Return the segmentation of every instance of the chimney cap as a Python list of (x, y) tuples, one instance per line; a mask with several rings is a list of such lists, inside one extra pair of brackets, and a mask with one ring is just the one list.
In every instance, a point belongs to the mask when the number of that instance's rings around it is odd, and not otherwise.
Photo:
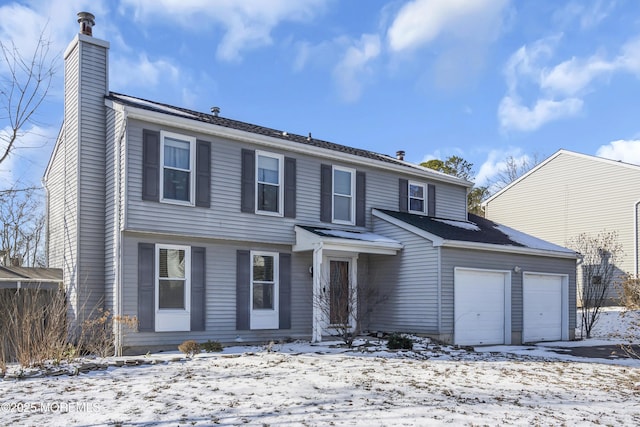
[(77, 21), (80, 25), (80, 33), (85, 35), (92, 36), (92, 28), (95, 24), (95, 17), (92, 13), (86, 12), (81, 12), (77, 13), (78, 18)]

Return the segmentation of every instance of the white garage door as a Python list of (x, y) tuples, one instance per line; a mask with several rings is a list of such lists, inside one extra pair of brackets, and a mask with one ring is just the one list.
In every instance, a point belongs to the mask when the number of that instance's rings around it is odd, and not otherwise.
[(523, 281), (523, 342), (554, 341), (562, 339), (562, 276), (525, 273)]
[(505, 301), (506, 273), (480, 270), (455, 269), (454, 300), (454, 343), (461, 345), (505, 344)]

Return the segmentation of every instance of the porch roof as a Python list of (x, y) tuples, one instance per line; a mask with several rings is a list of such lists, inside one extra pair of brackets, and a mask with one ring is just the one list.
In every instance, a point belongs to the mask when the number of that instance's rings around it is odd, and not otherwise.
[(63, 274), (62, 269), (46, 268), (12, 267), (4, 266), (0, 266), (0, 288), (34, 287), (53, 288), (57, 287), (63, 283)]
[(348, 252), (379, 254), (394, 255), (403, 247), (401, 243), (397, 241), (378, 234), (367, 232), (336, 229), (331, 228), (295, 225), (296, 239), (296, 243), (293, 247), (293, 252), (299, 252), (313, 250), (322, 247), (323, 250), (332, 250)]

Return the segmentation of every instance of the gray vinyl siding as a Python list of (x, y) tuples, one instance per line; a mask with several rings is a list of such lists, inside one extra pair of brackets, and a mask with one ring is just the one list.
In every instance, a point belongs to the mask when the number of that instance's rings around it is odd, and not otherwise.
[(640, 200), (640, 168), (567, 153), (560, 153), (559, 155), (490, 201), (487, 207), (487, 217), (492, 220), (509, 226), (557, 244), (564, 245), (573, 237), (583, 232), (594, 234), (604, 230), (612, 231), (616, 229), (625, 254), (618, 266), (622, 271), (633, 272), (635, 265), (635, 255), (634, 224), (636, 220), (633, 206)]
[[(511, 305), (512, 321), (511, 328), (516, 337), (521, 336), (523, 311), (522, 292), (522, 280), (524, 272), (569, 274), (569, 330), (573, 331), (576, 326), (575, 260), (516, 254), (448, 248), (442, 248), (442, 269), (441, 273), (442, 281), (442, 337), (452, 339), (454, 328), (454, 268), (460, 267), (495, 270), (511, 271)], [(517, 274), (513, 270), (515, 266), (519, 266), (522, 270)]]
[[(128, 124), (127, 161), (128, 168), (127, 185), (127, 229), (147, 232), (158, 231), (170, 231), (179, 235), (289, 244), (295, 243), (294, 225), (299, 223), (325, 225), (320, 222), (320, 167), (323, 162), (353, 168), (366, 174), (366, 229), (371, 227), (371, 208), (398, 210), (398, 179), (400, 175), (389, 171), (341, 162), (329, 162), (325, 159), (281, 150), (265, 150), (295, 158), (297, 173), (297, 195), (296, 218), (288, 218), (240, 212), (241, 180), (241, 152), (243, 148), (255, 150), (265, 149), (259, 146), (201, 134), (196, 134), (169, 127), (161, 127), (131, 119)], [(212, 189), (210, 208), (188, 207), (142, 200), (142, 129), (169, 131), (189, 135), (212, 143)], [(464, 220), (466, 209), (466, 189), (449, 184), (433, 183), (437, 186), (437, 216)]]
[(312, 317), (312, 280), (308, 270), (312, 262), (311, 253), (292, 253), (291, 314), (291, 329), (273, 330), (252, 330), (240, 331), (236, 330), (236, 250), (257, 250), (290, 253), (290, 246), (262, 244), (248, 245), (246, 243), (197, 239), (186, 239), (159, 235), (153, 236), (125, 233), (123, 243), (123, 269), (124, 315), (137, 316), (138, 298), (138, 265), (138, 243), (143, 242), (156, 244), (160, 243), (204, 247), (206, 251), (205, 320), (205, 330), (196, 332), (154, 332), (138, 333), (129, 331), (125, 333), (124, 342), (125, 347), (159, 346), (173, 348), (186, 339), (194, 339), (199, 341), (216, 340), (227, 343), (233, 343), (238, 335), (247, 342), (262, 342), (290, 338), (308, 339), (311, 335)]
[(107, 59), (104, 48), (90, 43), (81, 43), (80, 99), (78, 123), (81, 131), (78, 142), (79, 146), (79, 213), (79, 233), (78, 282), (83, 291), (82, 303), (88, 316), (95, 307), (101, 307), (105, 289), (105, 270), (104, 266), (105, 254), (105, 161), (106, 119), (104, 101), (107, 77)]
[(371, 326), (373, 330), (410, 332), (432, 334), (438, 334), (438, 248), (434, 248), (431, 242), (426, 239), (380, 219), (374, 217), (373, 232), (397, 240), (403, 244), (403, 248), (396, 256), (371, 255), (370, 276), (383, 302), (373, 310)]
[(116, 113), (113, 109), (108, 109), (106, 113), (107, 122), (106, 131), (105, 183), (105, 209), (104, 213), (105, 229), (104, 243), (105, 295), (105, 308), (112, 311), (116, 305), (115, 285), (117, 280), (116, 276), (117, 272), (116, 264), (118, 260), (117, 254), (118, 250), (116, 246), (119, 229), (116, 223), (116, 216), (118, 199), (116, 199), (117, 181), (117, 167), (116, 162), (121, 160), (117, 158), (117, 146), (116, 135), (120, 132), (123, 125), (122, 115)]

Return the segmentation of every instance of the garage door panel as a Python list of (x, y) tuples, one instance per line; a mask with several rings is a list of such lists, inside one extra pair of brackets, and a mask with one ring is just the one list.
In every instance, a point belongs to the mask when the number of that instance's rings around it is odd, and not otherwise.
[(455, 288), (454, 309), (455, 313), (454, 340), (456, 344), (465, 345), (494, 344), (501, 344), (505, 342), (505, 273), (468, 270), (457, 270), (455, 276)]
[(549, 275), (525, 274), (523, 284), (523, 342), (549, 341), (562, 340), (562, 276)]

